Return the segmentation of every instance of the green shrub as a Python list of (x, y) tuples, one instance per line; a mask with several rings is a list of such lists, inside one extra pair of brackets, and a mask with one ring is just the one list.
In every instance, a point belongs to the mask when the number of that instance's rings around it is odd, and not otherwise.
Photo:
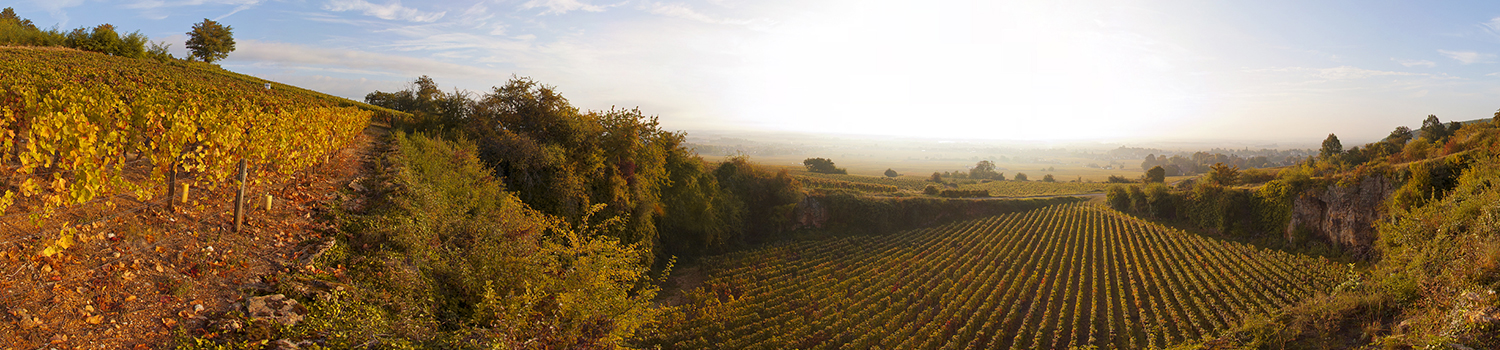
[[(348, 280), (336, 281), (352, 287), (345, 293), (298, 295), (295, 289), (285, 291), (311, 308), (304, 321), (293, 327), (254, 328), (222, 335), (208, 343), (216, 347), (250, 343), (257, 339), (321, 339), (330, 348), (510, 348), (527, 343), (550, 348), (616, 348), (662, 311), (650, 303), (656, 293), (644, 259), (650, 252), (602, 234), (623, 219), (598, 216), (603, 204), (590, 207), (579, 223), (569, 223), (529, 208), (504, 187), (476, 157), (476, 146), (467, 140), (448, 141), (419, 134), (408, 136), (398, 132), (393, 137), (394, 149), (385, 155), (377, 191), (388, 195), (374, 199), (366, 213), (338, 213), (343, 235), (320, 264), (346, 266)], [(183, 343), (205, 344), (201, 338)]]
[(1108, 188), (1106, 195), (1106, 201), (1111, 208), (1124, 212), (1130, 212), (1132, 208), (1129, 194), (1124, 185), (1113, 185)]

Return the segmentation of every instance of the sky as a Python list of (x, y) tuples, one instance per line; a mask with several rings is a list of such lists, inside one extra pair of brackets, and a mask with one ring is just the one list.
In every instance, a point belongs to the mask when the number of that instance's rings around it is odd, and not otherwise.
[(510, 1), (288, 0), (0, 0), (40, 26), (67, 29), (107, 23), (169, 43), (180, 58), (187, 30), (205, 17), (232, 26), (238, 48), (220, 63), (227, 69), (354, 99), (373, 91), (400, 91), (418, 76), (429, 75), (445, 89), (482, 94), (518, 75), (554, 86), (577, 107), (592, 110), (638, 107), (671, 130), (755, 130), (1001, 140), (1143, 140), (1316, 142), (1334, 132), (1347, 144), (1376, 141), (1399, 125), (1416, 126), (1430, 113), (1445, 121), (1490, 118), (1500, 104), (1500, 2), (1330, 1), (1055, 1), (936, 0), (920, 1), (846, 0), (518, 0)]

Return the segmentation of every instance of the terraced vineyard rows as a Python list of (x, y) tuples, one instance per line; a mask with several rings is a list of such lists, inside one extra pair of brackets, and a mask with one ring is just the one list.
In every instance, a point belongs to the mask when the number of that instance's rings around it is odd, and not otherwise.
[(1137, 220), (1098, 205), (1075, 203), (894, 234), (796, 242), (723, 256), (703, 263), (709, 275), (702, 287), (690, 292), (680, 314), (673, 315), (644, 342), (679, 349), (717, 348), (738, 349), (812, 348), (817, 349), (1062, 349), (1077, 346), (1125, 349), (1160, 347), (1226, 331), (1247, 317), (1272, 311), (1333, 287), (1341, 274), (1337, 264), (1208, 238)]
[(390, 115), (397, 112), (239, 75), (201, 64), (165, 63), (69, 50), (38, 48), (0, 48), (0, 175), (0, 214), (39, 212), (44, 214), (116, 195), (129, 194), (142, 202), (160, 194), (174, 172), (192, 186), (225, 187), (236, 171), (238, 161), (249, 162), (252, 182), (258, 183), (275, 176), (285, 176), (316, 163), (357, 136), (377, 110)]

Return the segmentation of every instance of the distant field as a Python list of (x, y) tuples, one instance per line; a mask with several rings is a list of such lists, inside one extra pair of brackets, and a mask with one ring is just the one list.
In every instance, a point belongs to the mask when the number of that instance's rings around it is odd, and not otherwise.
[(1238, 326), (1245, 319), (1272, 312), (1328, 290), (1343, 276), (1340, 265), (1204, 237), (1145, 222), (1097, 205), (1077, 203), (885, 235), (799, 241), (707, 259), (699, 266), (706, 275), (701, 287), (685, 291), (687, 306), (670, 316), (644, 345), (673, 349), (921, 349), (978, 348), (1063, 349), (1092, 346), (1102, 349), (1158, 348), (1218, 334)]
[[(1044, 175), (1051, 174), (1061, 181), (1070, 181), (1080, 178), (1084, 181), (1105, 182), (1110, 175), (1122, 176), (1133, 179), (1139, 177), (1145, 172), (1139, 168), (1140, 160), (1130, 160), (1122, 161), (1130, 164), (1114, 169), (1091, 168), (1085, 165), (1093, 163), (1109, 163), (1081, 158), (1061, 158), (1055, 163), (996, 162), (999, 171), (1009, 179), (1016, 173), (1026, 173), (1030, 178), (1038, 180)], [(940, 172), (967, 171), (968, 167), (973, 167), (978, 160), (921, 160), (899, 159), (839, 158), (831, 158), (838, 167), (845, 168), (853, 175), (881, 176), (886, 169), (892, 169), (903, 175), (925, 179), (935, 171)], [(751, 161), (776, 168), (795, 169), (803, 169), (802, 161), (811, 156), (752, 156)], [(706, 157), (712, 161), (715, 157)]]
[[(920, 192), (928, 185), (934, 184), (925, 177), (904, 175), (894, 178), (879, 176), (813, 173), (803, 169), (787, 168), (789, 173), (800, 178), (803, 185), (809, 188), (827, 188), (856, 190), (873, 193), (910, 192)], [(1100, 182), (1054, 182), (1030, 181), (993, 181), (986, 183), (977, 180), (959, 179), (950, 181), (960, 184), (958, 190), (988, 190), (992, 197), (1019, 197), (1073, 195), (1104, 193), (1111, 184)], [(1189, 176), (1180, 176), (1167, 178), (1168, 183), (1193, 177)], [(1060, 178), (1061, 181), (1069, 181), (1072, 179)]]

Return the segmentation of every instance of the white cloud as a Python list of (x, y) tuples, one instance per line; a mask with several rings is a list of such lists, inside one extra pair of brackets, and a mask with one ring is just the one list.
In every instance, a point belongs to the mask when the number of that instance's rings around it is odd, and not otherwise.
[(58, 20), (61, 27), (67, 27), (69, 17), (64, 9), (71, 7), (75, 7), (83, 4), (84, 0), (34, 0), (35, 5), (47, 11), (53, 18)]
[(683, 5), (677, 4), (666, 4), (658, 2), (651, 4), (651, 13), (655, 14), (713, 24), (723, 24), (746, 25), (754, 22), (750, 20), (730, 19), (718, 19), (696, 11)]
[(590, 12), (602, 12), (606, 8), (602, 6), (588, 4), (577, 0), (530, 0), (522, 5), (522, 9), (546, 8), (547, 10), (542, 12), (543, 15), (548, 14), (563, 14), (572, 11), (580, 10)]
[(1497, 56), (1495, 54), (1479, 53), (1472, 51), (1460, 51), (1438, 50), (1438, 52), (1449, 58), (1459, 61), (1464, 64), (1481, 63), (1486, 63)]
[(242, 11), (246, 10), (258, 5), (259, 1), (257, 0), (237, 6), (235, 9), (228, 13), (215, 18), (213, 20), (218, 21)]
[(447, 12), (425, 12), (413, 8), (402, 6), (399, 0), (395, 0), (385, 5), (377, 5), (364, 0), (332, 0), (322, 7), (326, 10), (338, 12), (349, 11), (360, 11), (366, 15), (388, 20), (404, 20), (414, 22), (433, 22), (443, 17)]
[(1487, 22), (1481, 24), (1482, 27), (1487, 30), (1493, 34), (1500, 34), (1500, 17), (1496, 17)]
[(1370, 70), (1347, 66), (1341, 66), (1337, 67), (1318, 69), (1317, 77), (1331, 80), (1358, 79), (1381, 76), (1413, 76), (1422, 74), (1403, 72)]
[(272, 65), (294, 69), (381, 75), (407, 78), (422, 75), (471, 76), (487, 76), (503, 78), (509, 74), (476, 67), (449, 63), (428, 59), (408, 57), (363, 51), (325, 48), (295, 44), (254, 40), (245, 40), (237, 43), (237, 50), (225, 61), (259, 65)]
[(126, 8), (133, 9), (152, 9), (159, 8), (167, 6), (166, 2), (159, 0), (142, 0), (131, 4), (123, 6)]
[(1427, 60), (1406, 60), (1402, 59), (1392, 58), (1392, 60), (1406, 67), (1424, 66), (1425, 67), (1435, 67), (1437, 63)]

